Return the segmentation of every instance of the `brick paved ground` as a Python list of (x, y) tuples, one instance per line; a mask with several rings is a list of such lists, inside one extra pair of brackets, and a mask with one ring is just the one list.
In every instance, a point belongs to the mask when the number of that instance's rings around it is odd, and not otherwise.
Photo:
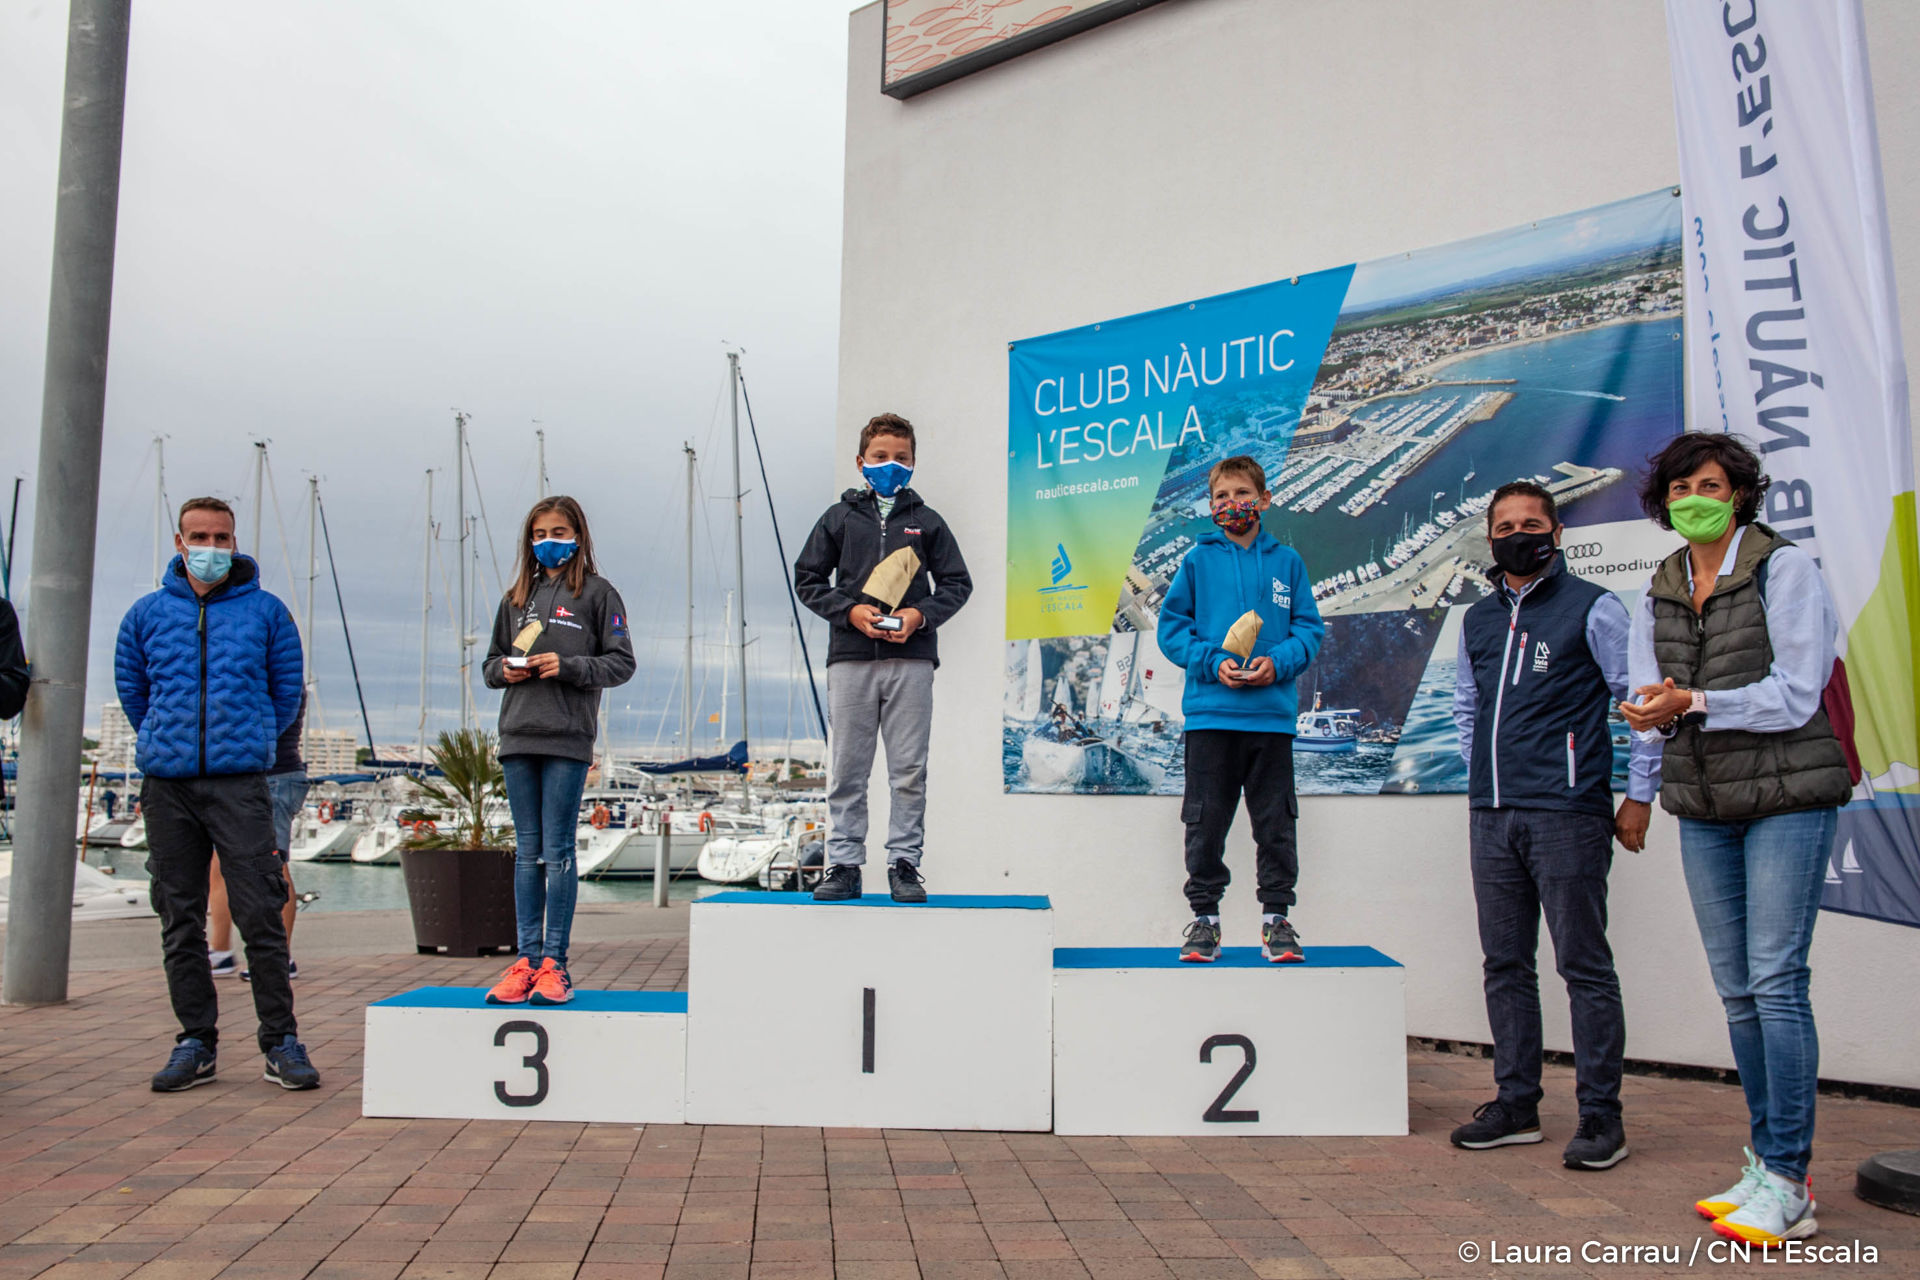
[[(1487, 1062), (1423, 1052), (1412, 1057), (1412, 1136), (1395, 1139), (1064, 1139), (1045, 1135), (380, 1120), (359, 1116), (362, 1006), (422, 983), (478, 984), (498, 967), (490, 962), (408, 957), (325, 960), (297, 984), (303, 1033), (326, 1080), (319, 1092), (288, 1094), (259, 1080), (244, 986), (224, 983), (222, 1080), (182, 1095), (152, 1095), (145, 1079), (163, 1061), (174, 1030), (157, 970), (77, 972), (66, 1007), (0, 1010), (0, 1280), (42, 1275), (52, 1280), (619, 1280), (835, 1276), (865, 1280), (913, 1277), (1358, 1277), (1660, 1274), (1659, 1266), (1463, 1266), (1460, 1242), (1574, 1245), (1588, 1240), (1691, 1247), (1706, 1232), (1687, 1204), (1730, 1181), (1746, 1127), (1737, 1088), (1630, 1076), (1625, 1087), (1632, 1158), (1610, 1173), (1574, 1175), (1556, 1157), (1572, 1125), (1570, 1071), (1549, 1069), (1546, 1144), (1474, 1155), (1449, 1148), (1445, 1133), (1490, 1093)], [(1920, 1220), (1872, 1209), (1851, 1196), (1853, 1165), (1877, 1149), (1920, 1144), (1920, 1111), (1882, 1104), (1823, 1098), (1815, 1175), (1825, 1244), (1860, 1240), (1879, 1249), (1877, 1267), (1820, 1267), (1826, 1274), (1920, 1275)], [(672, 988), (685, 983), (685, 942), (582, 945), (575, 968), (582, 985)], [(778, 1083), (778, 1055), (768, 1055), (768, 1087)]]

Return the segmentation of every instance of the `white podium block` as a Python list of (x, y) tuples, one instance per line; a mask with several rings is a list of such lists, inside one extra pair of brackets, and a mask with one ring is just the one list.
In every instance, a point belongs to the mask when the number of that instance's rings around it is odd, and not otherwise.
[(1050, 1068), (1052, 916), (1047, 898), (933, 895), (926, 904), (898, 904), (879, 894), (843, 903), (819, 903), (792, 893), (727, 892), (701, 898), (691, 908), (689, 988), (697, 993), (689, 1022), (687, 1118), (689, 1123), (1046, 1131), (1052, 1120)]
[(1156, 948), (1063, 948), (1054, 953), (1054, 1130), (1068, 1135), (1398, 1135), (1408, 1131), (1404, 972), (1399, 964), (1369, 947), (1305, 947), (1305, 963), (1270, 964), (1256, 948), (1226, 948), (1214, 964), (1185, 964), (1169, 946)]
[(579, 991), (567, 1006), (486, 1005), (484, 988), (425, 987), (376, 1002), (366, 1009), (363, 1110), (365, 1116), (540, 1120), (634, 1123), (681, 1123), (684, 1115), (687, 995), (681, 992)]

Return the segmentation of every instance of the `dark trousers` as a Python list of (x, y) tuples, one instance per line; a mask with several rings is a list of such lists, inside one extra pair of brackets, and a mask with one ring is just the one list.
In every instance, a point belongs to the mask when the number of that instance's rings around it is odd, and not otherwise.
[(183, 1031), (177, 1039), (196, 1038), (211, 1047), (217, 1043), (217, 996), (207, 954), (206, 930), (210, 859), (218, 849), (233, 919), (244, 941), (263, 1052), (296, 1030), (288, 966), (288, 946), (282, 915), (287, 893), (282, 864), (276, 853), (270, 796), (263, 774), (238, 774), (191, 779), (145, 778), (141, 797), (149, 848), (148, 866), (152, 902), (161, 919), (165, 969), (171, 1001)]
[(1265, 911), (1283, 915), (1294, 902), (1298, 870), (1296, 835), (1297, 806), (1292, 763), (1293, 736), (1285, 733), (1202, 729), (1185, 732), (1185, 788), (1181, 819), (1185, 822), (1186, 896), (1195, 915), (1215, 915), (1230, 878), (1223, 856), (1226, 837), (1243, 794), (1255, 843), (1258, 898)]
[(1536, 964), (1540, 917), (1544, 914), (1555, 948), (1557, 969), (1568, 990), (1575, 1055), (1577, 1100), (1580, 1112), (1618, 1115), (1625, 1031), (1620, 989), (1606, 933), (1608, 876), (1612, 857), (1613, 821), (1600, 815), (1541, 809), (1474, 809), (1470, 813), (1471, 864), (1483, 958), (1484, 993), (1494, 1042), (1495, 1076), (1500, 1100), (1522, 1110), (1535, 1110), (1541, 1098), (1542, 1027)]

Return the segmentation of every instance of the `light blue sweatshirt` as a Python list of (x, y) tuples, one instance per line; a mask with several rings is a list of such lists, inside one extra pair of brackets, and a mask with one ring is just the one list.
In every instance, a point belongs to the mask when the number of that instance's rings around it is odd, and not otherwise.
[[(1163, 653), (1187, 672), (1182, 704), (1186, 728), (1295, 733), (1297, 716), (1296, 680), (1316, 656), (1324, 631), (1302, 557), (1264, 531), (1245, 549), (1217, 530), (1207, 533), (1186, 556), (1162, 603), (1156, 640)], [(1221, 646), (1234, 622), (1250, 609), (1258, 613), (1263, 625), (1252, 654), (1273, 659), (1276, 682), (1258, 689), (1221, 685), (1217, 670), (1224, 659), (1241, 660)]]

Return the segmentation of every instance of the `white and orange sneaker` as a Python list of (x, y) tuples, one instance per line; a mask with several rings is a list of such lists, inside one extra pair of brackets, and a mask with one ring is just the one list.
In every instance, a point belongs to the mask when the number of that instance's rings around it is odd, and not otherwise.
[(528, 1002), (535, 1005), (563, 1005), (573, 998), (570, 979), (565, 969), (552, 959), (547, 957), (533, 976)]
[(505, 973), (489, 991), (485, 1003), (497, 1005), (518, 1004), (527, 1003), (534, 987), (536, 970), (528, 959), (521, 957)]
[(1808, 1184), (1792, 1181), (1764, 1169), (1759, 1180), (1743, 1205), (1712, 1223), (1712, 1230), (1723, 1237), (1771, 1247), (1814, 1235), (1819, 1228), (1814, 1215), (1815, 1204)]

